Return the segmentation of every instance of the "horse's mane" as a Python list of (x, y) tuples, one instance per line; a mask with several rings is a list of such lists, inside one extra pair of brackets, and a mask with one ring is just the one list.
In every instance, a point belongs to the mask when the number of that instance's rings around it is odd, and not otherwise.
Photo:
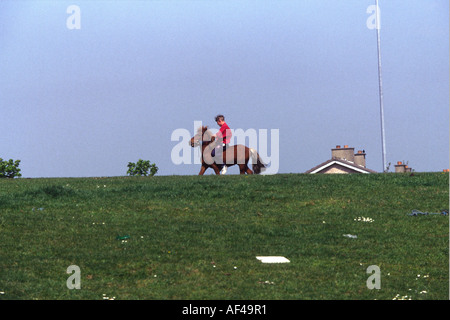
[[(212, 136), (212, 132), (210, 131), (208, 126), (201, 126), (197, 129), (197, 133), (200, 134), (209, 134), (211, 136)], [(203, 131), (205, 128), (205, 132), (203, 133)]]
[(210, 131), (208, 126), (200, 126), (197, 130), (197, 135), (199, 135), (201, 136), (203, 141), (205, 142), (207, 141), (209, 142), (214, 135), (211, 131)]

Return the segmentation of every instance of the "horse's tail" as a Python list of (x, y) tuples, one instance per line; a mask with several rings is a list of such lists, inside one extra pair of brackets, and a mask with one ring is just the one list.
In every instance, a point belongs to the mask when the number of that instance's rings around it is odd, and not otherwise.
[(266, 169), (266, 165), (263, 162), (261, 158), (255, 149), (250, 148), (250, 151), (252, 159), (252, 167), (253, 171), (255, 174), (259, 174), (262, 172)]

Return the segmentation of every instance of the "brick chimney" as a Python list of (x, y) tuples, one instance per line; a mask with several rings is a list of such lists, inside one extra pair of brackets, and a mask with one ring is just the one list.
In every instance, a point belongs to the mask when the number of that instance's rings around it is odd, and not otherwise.
[(395, 166), (395, 172), (398, 173), (411, 172), (411, 168), (407, 168), (409, 167), (403, 162), (399, 160)]
[(355, 161), (354, 156), (354, 148), (349, 148), (348, 145), (344, 145), (344, 146), (342, 149), (340, 145), (337, 145), (336, 148), (332, 149), (332, 159), (342, 159), (347, 161), (354, 162)]
[(354, 156), (354, 160), (355, 164), (361, 166), (365, 168), (366, 166), (366, 162), (365, 157), (366, 155), (365, 151), (359, 150)]

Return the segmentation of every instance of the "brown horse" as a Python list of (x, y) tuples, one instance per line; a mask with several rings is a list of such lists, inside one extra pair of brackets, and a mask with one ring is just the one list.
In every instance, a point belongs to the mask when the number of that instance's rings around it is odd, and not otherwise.
[[(201, 157), (202, 161), (202, 166), (199, 175), (203, 175), (207, 168), (212, 168), (218, 176), (223, 165), (231, 166), (236, 164), (239, 166), (240, 174), (260, 174), (265, 168), (265, 166), (256, 150), (247, 147), (243, 145), (237, 145), (231, 146), (222, 152), (222, 159), (213, 158), (211, 155), (212, 150), (220, 143), (210, 131), (207, 126), (203, 126), (198, 129), (197, 133), (190, 141), (191, 147), (195, 147), (201, 145), (202, 153)], [(248, 166), (249, 158), (252, 157), (252, 163), (253, 172)]]

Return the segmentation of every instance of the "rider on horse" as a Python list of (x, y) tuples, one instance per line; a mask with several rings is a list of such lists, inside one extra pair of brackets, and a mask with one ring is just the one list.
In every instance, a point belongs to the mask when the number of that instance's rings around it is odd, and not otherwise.
[[(217, 157), (223, 158), (222, 157), (222, 152), (226, 150), (228, 148), (231, 138), (232, 134), (230, 129), (228, 125), (224, 121), (225, 119), (223, 115), (217, 115), (215, 119), (216, 123), (221, 127), (215, 136), (217, 140), (222, 142), (215, 148), (214, 148), (211, 154), (213, 158), (216, 156), (216, 148), (217, 150)], [(221, 174), (225, 174), (227, 170), (227, 166), (225, 162), (221, 171)]]

